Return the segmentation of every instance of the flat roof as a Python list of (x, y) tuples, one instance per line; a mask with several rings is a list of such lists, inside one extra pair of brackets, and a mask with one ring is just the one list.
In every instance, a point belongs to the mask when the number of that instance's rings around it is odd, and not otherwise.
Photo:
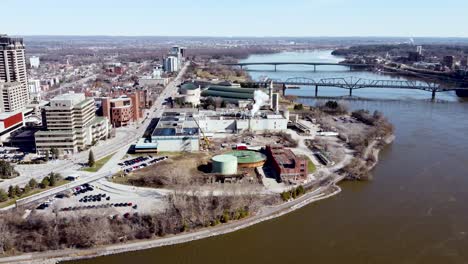
[(256, 151), (244, 150), (235, 150), (237, 151), (232, 151), (224, 154), (233, 156), (237, 158), (239, 164), (248, 163), (254, 163), (264, 161), (268, 158), (262, 153)]

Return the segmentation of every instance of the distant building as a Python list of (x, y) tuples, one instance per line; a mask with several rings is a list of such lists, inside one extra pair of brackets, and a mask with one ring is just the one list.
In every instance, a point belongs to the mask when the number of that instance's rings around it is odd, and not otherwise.
[(28, 82), (30, 98), (33, 99), (40, 100), (41, 98), (41, 90), (42, 92), (41, 84), (40, 80), (34, 79), (30, 79)]
[(29, 101), (28, 84), (26, 67), (25, 54), (25, 46), (22, 38), (12, 38), (5, 35), (0, 35), (0, 81), (7, 82), (16, 82), (21, 84), (21, 88), (18, 92), (22, 94), (21, 98), (22, 97), (26, 97)]
[(95, 142), (108, 137), (110, 129), (109, 121), (103, 117), (96, 117), (94, 102), (92, 99), (87, 99), (84, 94), (67, 93), (56, 97), (50, 101), (50, 105), (45, 107), (43, 111), (43, 116), (46, 126), (46, 131), (39, 131), (35, 133), (36, 150), (38, 154), (44, 154), (54, 148), (58, 149), (61, 157), (76, 153), (89, 147)]
[(416, 48), (416, 52), (420, 55), (422, 56), (422, 52), (423, 50), (422, 46), (417, 46)]
[(31, 68), (39, 68), (40, 64), (40, 60), (39, 57), (35, 56), (33, 56), (29, 58), (29, 61)]
[(111, 98), (107, 97), (102, 99), (102, 108), (103, 116), (109, 119), (112, 125), (115, 127), (127, 126), (132, 122), (138, 121), (141, 117), (139, 109), (138, 102), (139, 98), (134, 94), (131, 98), (126, 96), (122, 96), (118, 98)]
[(290, 184), (298, 184), (302, 183), (307, 180), (308, 170), (308, 164), (309, 160), (306, 158), (301, 158), (295, 155), (290, 149), (286, 149), (280, 146), (267, 146), (266, 150), (269, 158), (277, 175), (281, 180), (283, 182)]
[(179, 61), (178, 57), (174, 56), (168, 56), (168, 57), (164, 59), (164, 70), (169, 73), (176, 72), (179, 70)]

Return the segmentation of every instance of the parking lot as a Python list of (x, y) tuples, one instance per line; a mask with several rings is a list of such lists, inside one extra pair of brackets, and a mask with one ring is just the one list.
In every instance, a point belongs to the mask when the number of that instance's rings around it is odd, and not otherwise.
[(112, 218), (119, 217), (127, 217), (136, 213), (148, 213), (165, 209), (165, 194), (158, 191), (128, 186), (123, 186), (111, 183), (105, 180), (102, 180), (91, 184), (85, 184), (74, 189), (57, 195), (43, 202), (36, 207), (37, 212), (46, 214), (51, 213), (74, 214), (78, 213), (83, 214), (93, 213), (104, 214)]

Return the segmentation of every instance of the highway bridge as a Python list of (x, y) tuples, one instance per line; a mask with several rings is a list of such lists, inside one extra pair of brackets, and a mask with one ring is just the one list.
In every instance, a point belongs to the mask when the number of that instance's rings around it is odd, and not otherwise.
[(222, 65), (231, 66), (238, 66), (242, 69), (247, 66), (262, 65), (270, 65), (274, 66), (274, 71), (277, 71), (277, 66), (282, 65), (309, 65), (314, 67), (314, 73), (316, 70), (318, 65), (319, 66), (340, 66), (349, 67), (350, 69), (357, 68), (361, 68), (359, 69), (366, 68), (374, 66), (370, 64), (361, 64), (343, 63), (339, 63), (317, 62), (246, 62), (244, 63), (225, 63)]
[(315, 87), (315, 96), (318, 96), (319, 87), (335, 87), (349, 90), (349, 96), (352, 96), (353, 90), (366, 88), (383, 89), (381, 88), (390, 89), (406, 89), (427, 91), (432, 93), (432, 99), (435, 99), (436, 93), (440, 92), (460, 90), (468, 90), (468, 88), (463, 88), (443, 86), (441, 84), (433, 82), (417, 81), (384, 80), (375, 80), (352, 77), (337, 78), (312, 79), (303, 77), (297, 77), (293, 78), (290, 78), (284, 81), (272, 79), (268, 79), (262, 82), (253, 83), (262, 86), (268, 86), (272, 82), (275, 84), (279, 84), (283, 86), (283, 92), (290, 86), (310, 86)]

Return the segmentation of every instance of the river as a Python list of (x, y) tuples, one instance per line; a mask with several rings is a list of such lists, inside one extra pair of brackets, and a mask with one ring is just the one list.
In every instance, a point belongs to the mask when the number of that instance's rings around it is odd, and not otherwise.
[[(430, 93), (421, 91), (363, 90), (355, 91), (354, 95), (381, 100), (358, 100), (346, 101), (350, 108), (363, 108), (382, 111), (396, 127), (396, 141), (381, 152), (380, 161), (372, 173), (375, 179), (368, 182), (346, 182), (341, 184), (343, 192), (333, 198), (310, 205), (287, 215), (234, 233), (184, 244), (73, 262), (78, 264), (153, 263), (203, 263), (208, 264), (231, 263), (380, 263), (436, 264), (445, 263), (468, 263), (468, 181), (468, 104), (450, 92), (437, 95), (438, 102), (430, 102)], [(334, 66), (329, 73), (321, 70), (315, 73), (302, 66), (280, 66), (277, 73), (267, 67), (259, 66), (250, 72), (254, 79), (266, 75), (272, 78), (306, 77), (313, 78), (327, 77), (358, 76), (373, 79), (391, 78), (386, 76), (365, 72), (348, 72), (344, 67)], [(246, 61), (279, 61), (283, 60), (336, 61), (341, 59), (330, 55), (330, 51), (316, 51), (252, 56)], [(347, 95), (345, 90), (322, 88), (319, 95), (330, 96)], [(310, 91), (304, 89), (291, 91), (299, 95), (307, 95)], [(303, 104), (315, 104), (315, 99), (300, 99)]]

